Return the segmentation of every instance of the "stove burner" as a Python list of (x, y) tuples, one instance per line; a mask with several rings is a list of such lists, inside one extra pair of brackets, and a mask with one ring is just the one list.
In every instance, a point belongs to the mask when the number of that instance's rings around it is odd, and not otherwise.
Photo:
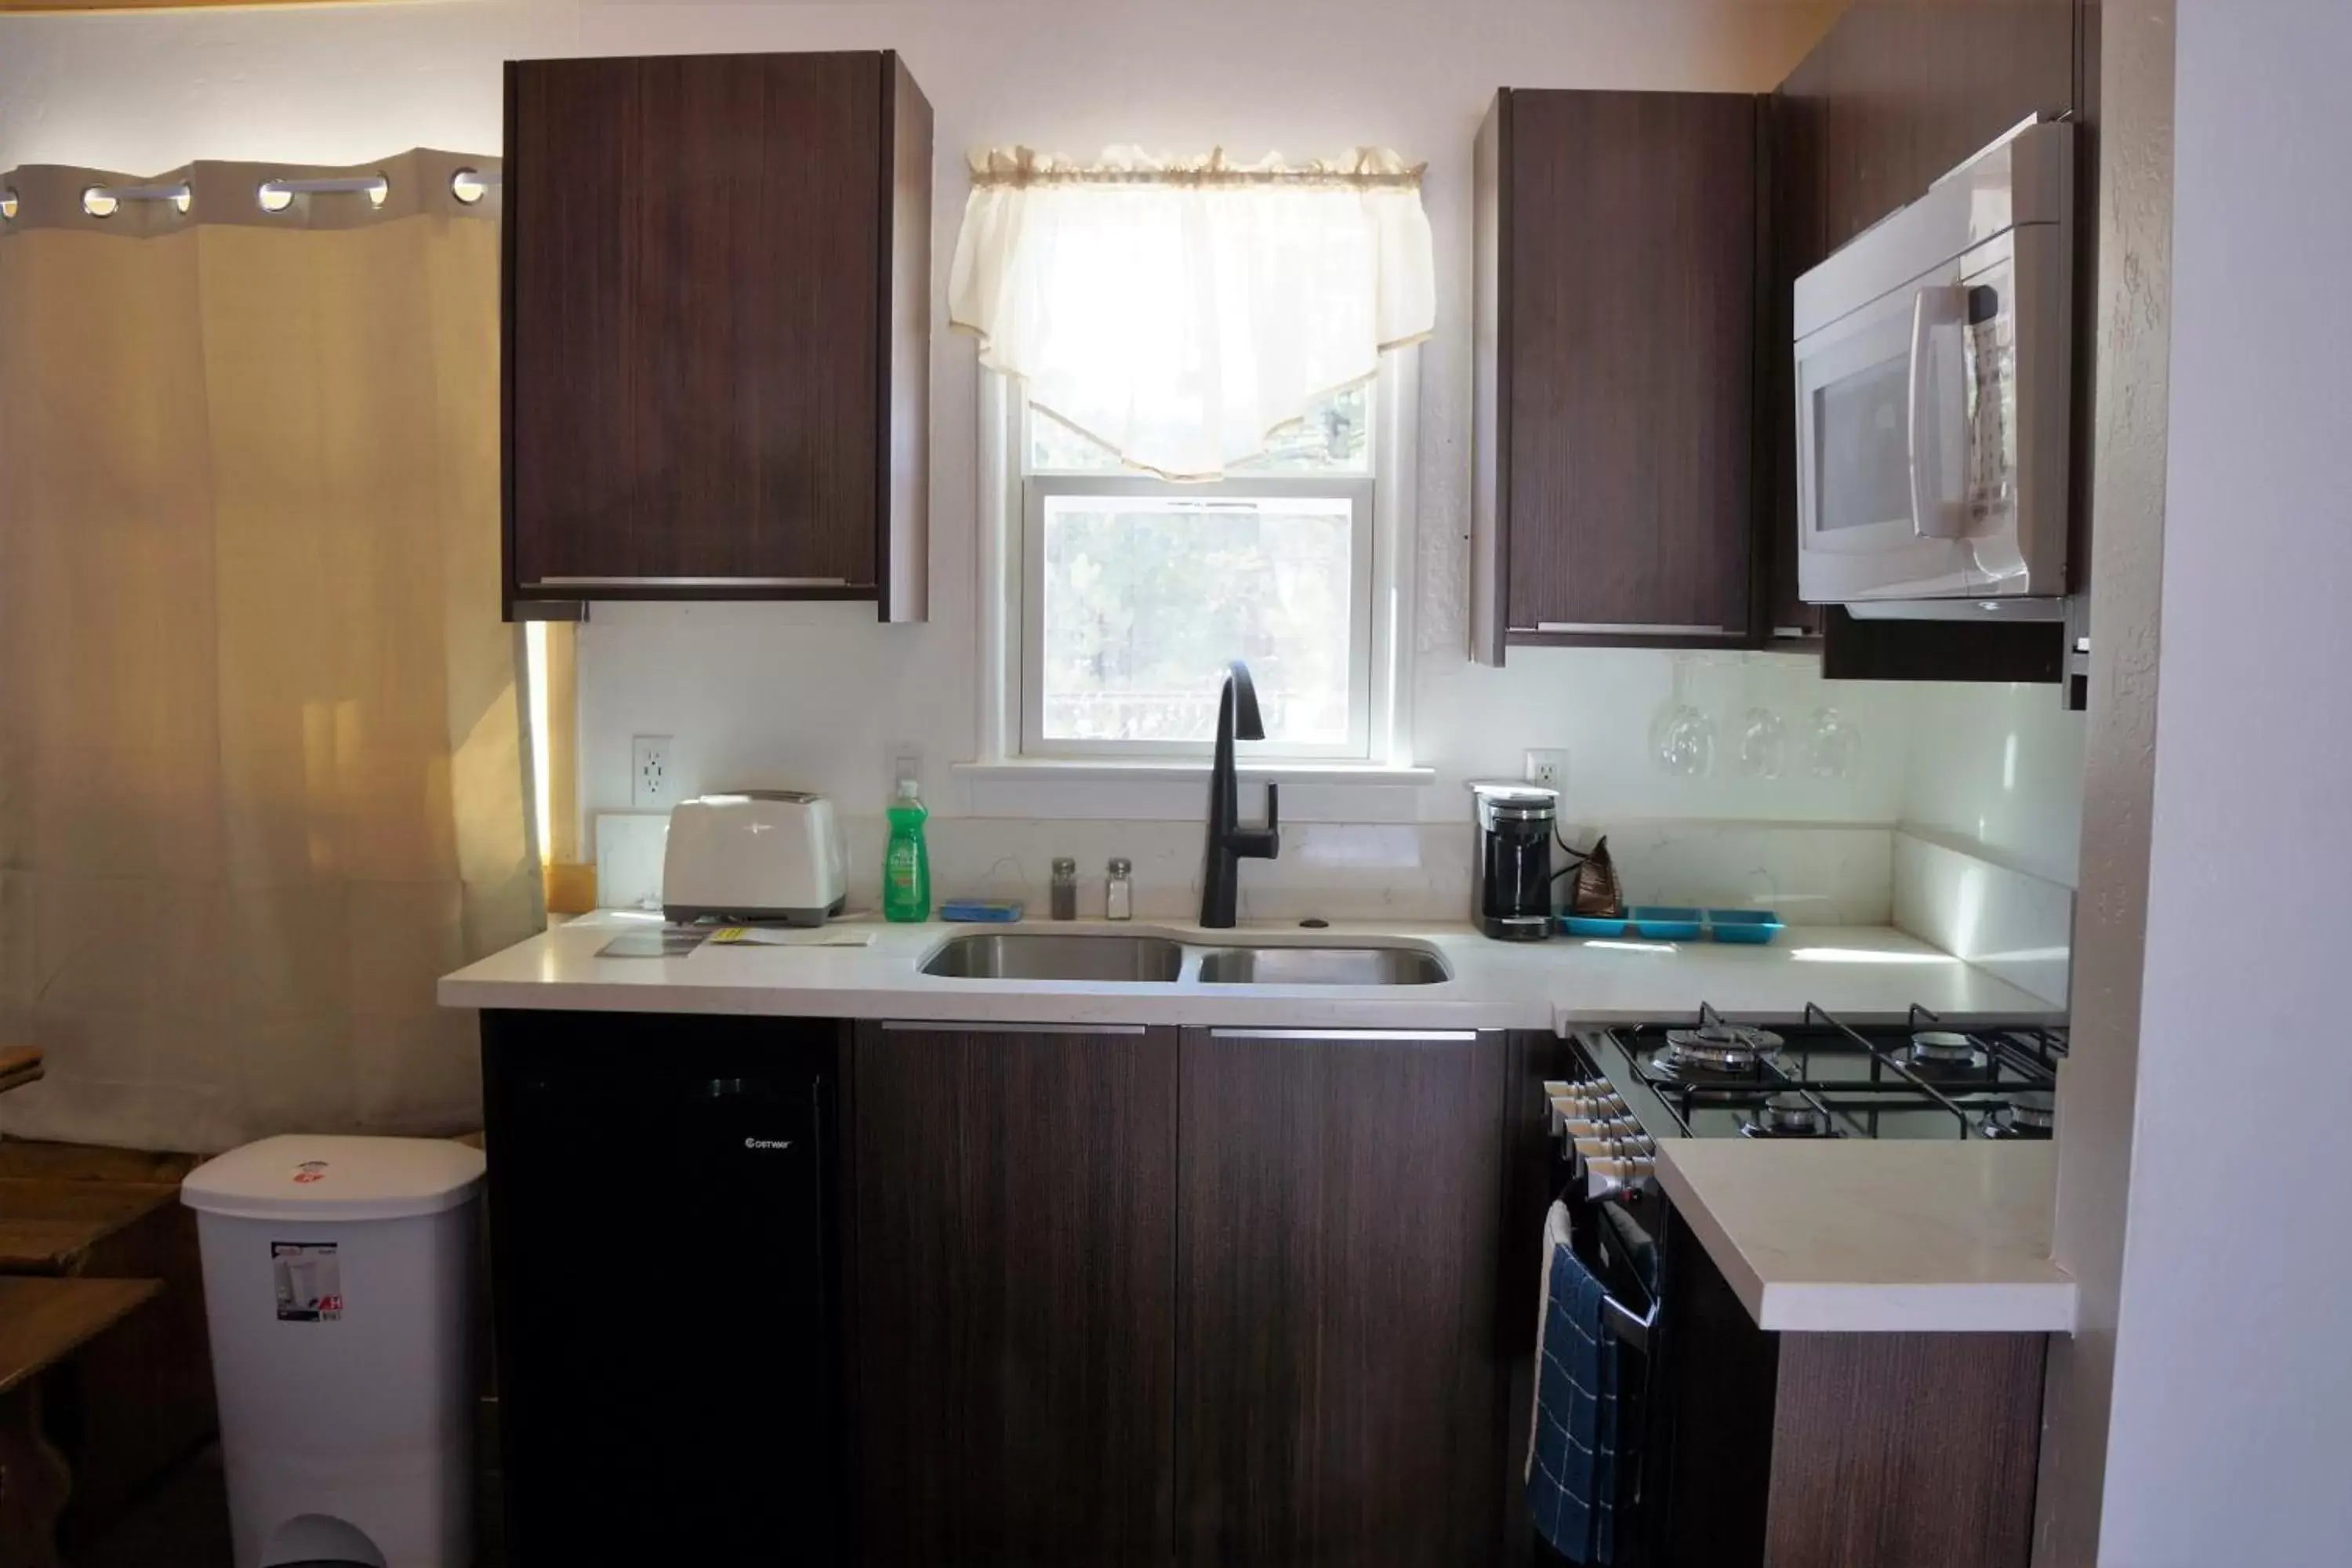
[(1693, 1029), (1668, 1030), (1665, 1046), (1653, 1058), (1657, 1068), (1671, 1074), (1707, 1073), (1741, 1073), (1751, 1071), (1761, 1059), (1777, 1054), (1783, 1046), (1782, 1037), (1766, 1030), (1745, 1026), (1714, 1024)]
[(2012, 1118), (2020, 1126), (2046, 1132), (2054, 1130), (2054, 1097), (2050, 1091), (2021, 1091), (2011, 1097), (2010, 1107)]
[(2044, 1140), (2052, 1138), (2054, 1129), (2054, 1096), (2047, 1090), (2021, 1090), (2012, 1093), (2006, 1103), (1989, 1111), (1979, 1121), (1979, 1130), (1985, 1137), (2000, 1139)]
[(1832, 1135), (1822, 1110), (1804, 1093), (1786, 1090), (1768, 1097), (1753, 1116), (1740, 1123), (1740, 1135), (1754, 1138), (1814, 1138)]
[(1943, 1074), (1966, 1074), (1981, 1070), (1989, 1065), (1989, 1057), (1968, 1034), (1951, 1031), (1933, 1030), (1912, 1033), (1908, 1048), (1901, 1054), (1906, 1066), (1925, 1078)]

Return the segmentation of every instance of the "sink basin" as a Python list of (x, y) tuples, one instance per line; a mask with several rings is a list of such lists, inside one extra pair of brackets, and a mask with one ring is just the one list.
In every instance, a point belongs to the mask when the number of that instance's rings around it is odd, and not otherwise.
[(1212, 950), (1203, 954), (1199, 979), (1208, 984), (1258, 984), (1406, 985), (1441, 983), (1452, 978), (1443, 961), (1434, 952), (1402, 948), (1276, 947), (1238, 947)]
[(962, 935), (949, 942), (922, 963), (921, 972), (927, 975), (958, 978), (1127, 982), (1173, 982), (1180, 976), (1184, 956), (1184, 947), (1172, 940), (1145, 936), (1023, 933)]

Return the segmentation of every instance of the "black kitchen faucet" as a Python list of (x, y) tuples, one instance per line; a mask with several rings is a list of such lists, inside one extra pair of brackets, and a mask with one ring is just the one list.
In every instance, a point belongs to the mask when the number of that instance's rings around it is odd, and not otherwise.
[(1276, 859), (1280, 848), (1277, 786), (1270, 781), (1266, 787), (1266, 822), (1262, 828), (1243, 827), (1239, 824), (1234, 747), (1235, 740), (1264, 740), (1265, 732), (1250, 673), (1244, 662), (1234, 660), (1222, 688), (1209, 802), (1203, 895), (1199, 924), (1207, 929), (1230, 929), (1236, 923), (1237, 868), (1240, 858)]

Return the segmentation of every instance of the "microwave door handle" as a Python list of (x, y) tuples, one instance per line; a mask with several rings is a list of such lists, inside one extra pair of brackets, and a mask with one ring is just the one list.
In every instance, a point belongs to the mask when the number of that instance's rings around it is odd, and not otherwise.
[(1947, 286), (1922, 288), (1915, 297), (1907, 370), (1907, 442), (1911, 511), (1916, 538), (1951, 540), (1965, 536), (1966, 507), (1940, 499), (1944, 480), (1937, 440), (1936, 417), (1950, 417), (1953, 412), (1937, 408), (1932, 395), (1929, 374), (1929, 334), (1933, 328), (1953, 321), (1962, 291)]

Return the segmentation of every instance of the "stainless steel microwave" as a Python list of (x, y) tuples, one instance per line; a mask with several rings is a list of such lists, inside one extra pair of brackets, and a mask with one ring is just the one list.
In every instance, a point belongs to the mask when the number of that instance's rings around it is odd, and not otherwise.
[(1796, 280), (1794, 297), (1801, 597), (1866, 616), (2061, 618), (2068, 566), (2074, 159), (2072, 125), (2032, 123), (2012, 132)]

